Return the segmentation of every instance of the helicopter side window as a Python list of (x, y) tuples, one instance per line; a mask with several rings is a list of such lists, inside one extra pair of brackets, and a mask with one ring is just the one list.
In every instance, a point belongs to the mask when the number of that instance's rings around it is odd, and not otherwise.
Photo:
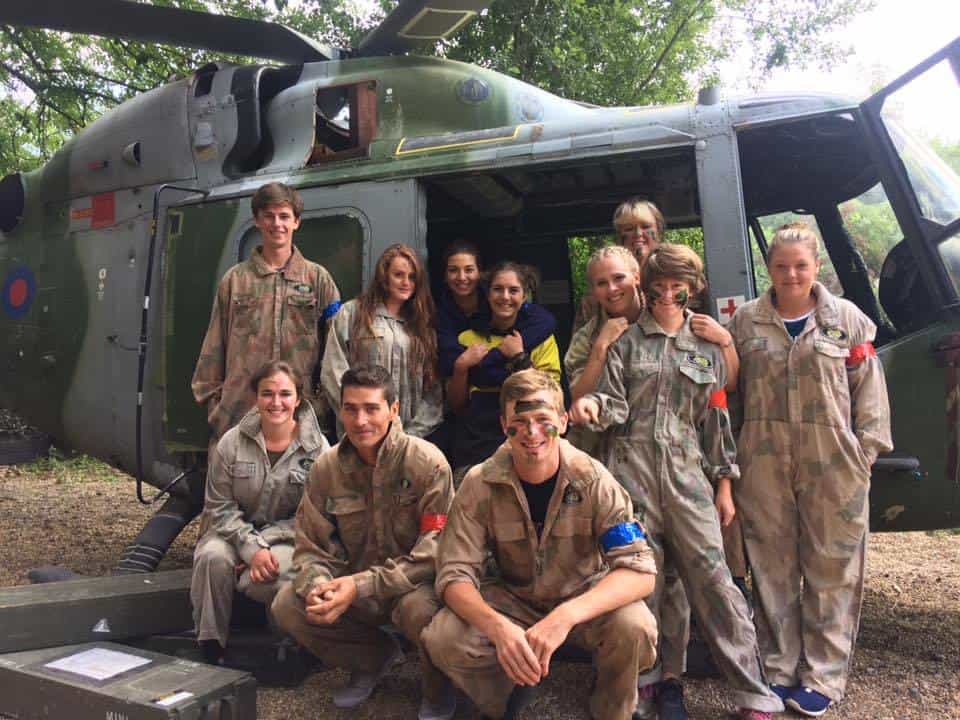
[[(756, 218), (752, 221), (751, 246), (755, 290), (758, 295), (769, 289), (771, 283), (766, 264), (768, 244), (778, 228), (785, 224), (796, 222), (806, 223), (816, 232), (822, 236), (814, 216), (795, 212), (783, 212)], [(823, 244), (821, 244), (820, 255), (821, 268), (818, 278), (834, 296), (843, 296), (844, 290), (832, 261)]]
[[(303, 219), (295, 237), (295, 243), (306, 258), (324, 266), (334, 277), (343, 298), (352, 298), (359, 294), (362, 286), (362, 274), (365, 239), (363, 226), (357, 218), (348, 214), (333, 214), (315, 215), (308, 210), (304, 212)], [(261, 241), (260, 231), (255, 227), (251, 227), (244, 233), (239, 246), (239, 260), (247, 259)]]
[(315, 132), (313, 146), (308, 164), (312, 165), (326, 162), (367, 156), (370, 143), (376, 134), (377, 122), (377, 94), (375, 81), (321, 89), (317, 91), (315, 109)]

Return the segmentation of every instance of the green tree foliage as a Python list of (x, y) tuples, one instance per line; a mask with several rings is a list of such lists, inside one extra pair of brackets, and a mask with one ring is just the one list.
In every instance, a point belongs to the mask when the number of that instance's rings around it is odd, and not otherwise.
[[(753, 52), (759, 74), (773, 67), (834, 59), (842, 51), (822, 38), (869, 4), (871, 0), (637, 0), (494, 0), (486, 14), (470, 25), (455, 41), (438, 45), (435, 52), (495, 69), (575, 100), (604, 105), (628, 105), (682, 101), (692, 96), (691, 82), (709, 77), (716, 62), (733, 53)], [(213, 59), (250, 62), (250, 58), (229, 58), (198, 50), (150, 45), (127, 41), (0, 26), (0, 173), (38, 167), (73, 134), (108, 109), (175, 76), (183, 76)], [(396, 5), (394, 1), (301, 0), (153, 0), (157, 4), (283, 22), (309, 36), (338, 47), (352, 47)], [(735, 47), (728, 38), (748, 37), (746, 46)]]

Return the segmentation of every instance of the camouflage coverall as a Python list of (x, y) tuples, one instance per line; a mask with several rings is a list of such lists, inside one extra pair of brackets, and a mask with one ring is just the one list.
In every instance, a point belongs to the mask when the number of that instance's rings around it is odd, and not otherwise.
[[(634, 520), (628, 496), (600, 463), (561, 440), (559, 473), (540, 539), (536, 534), (525, 495), (519, 484), (509, 447), (503, 446), (488, 460), (470, 469), (456, 495), (448, 525), (441, 536), (436, 587), (439, 598), (452, 583), (467, 582), (478, 587), (486, 603), (521, 626), (528, 629), (563, 602), (588, 590), (612, 569), (625, 568), (642, 573), (655, 574), (654, 558)], [(637, 703), (637, 674), (655, 661), (656, 624), (643, 601), (637, 601), (575, 627), (566, 641), (593, 653), (598, 680), (590, 702), (592, 716), (600, 720), (629, 720)], [(423, 639), (432, 660), (490, 717), (502, 717), (514, 684), (499, 665), (496, 650), (489, 639), (450, 610), (444, 608), (424, 632)], [(492, 550), (502, 574), (496, 581), (479, 584), (488, 548)]]
[[(373, 317), (372, 335), (367, 327), (357, 328), (358, 302), (355, 298), (344, 304), (335, 317), (327, 341), (322, 363), (321, 379), (327, 402), (338, 412), (340, 404), (340, 381), (344, 372), (352, 365), (362, 362), (379, 365), (387, 369), (393, 380), (400, 405), (400, 417), (405, 433), (418, 437), (426, 437), (438, 427), (443, 419), (442, 384), (437, 376), (430, 387), (424, 388), (423, 365), (413, 357), (411, 339), (405, 327), (405, 320), (392, 317), (383, 305), (376, 308)], [(342, 425), (338, 422), (338, 437), (342, 437)]]
[[(793, 341), (774, 307), (770, 292), (739, 308), (729, 326), (742, 361), (739, 382), (744, 418), (739, 443), (743, 480), (734, 490), (744, 519), (744, 534), (759, 602), (755, 617), (765, 669), (771, 682), (791, 686), (799, 682), (836, 701), (843, 698), (862, 602), (871, 464), (880, 452), (892, 450), (888, 400), (882, 366), (872, 347), (876, 326), (851, 302), (834, 297), (818, 282), (814, 287), (817, 306), (800, 335)], [(801, 656), (809, 667), (799, 671)]]
[[(690, 609), (682, 583), (670, 558), (666, 558), (662, 570), (664, 587), (660, 605), (659, 632), (660, 642), (660, 663), (664, 674), (681, 677), (685, 670), (686, 650), (690, 635)], [(595, 307), (591, 318), (574, 333), (564, 360), (564, 367), (571, 388), (578, 382), (583, 372), (600, 329), (609, 317), (601, 307)], [(583, 425), (577, 425), (569, 428), (566, 438), (574, 445), (604, 463), (608, 463), (612, 432), (599, 433)]]
[[(724, 361), (720, 347), (696, 337), (690, 327), (690, 311), (682, 328), (674, 335), (666, 334), (647, 310), (608, 350), (607, 362), (596, 392), (586, 396), (600, 403), (600, 430), (619, 425), (612, 439), (610, 470), (628, 489), (638, 507), (638, 518), (646, 530), (660, 569), (665, 553), (669, 553), (679, 572), (703, 634), (740, 707), (773, 712), (783, 711), (783, 704), (767, 687), (760, 667), (756, 637), (744, 596), (734, 585), (724, 557), (721, 531), (711, 483), (722, 477), (739, 480), (734, 441), (726, 406)], [(662, 582), (648, 600), (655, 616), (659, 616)], [(658, 680), (661, 672), (659, 667), (640, 680), (642, 685)]]
[[(298, 435), (272, 467), (261, 430), (259, 411), (255, 408), (221, 438), (210, 460), (200, 538), (195, 549), (191, 595), (198, 640), (217, 639), (222, 646), (226, 645), (235, 589), (268, 607), (282, 583), (291, 579), (294, 532), (294, 515), (302, 496), (305, 481), (314, 458), (329, 447), (319, 428), (314, 412), (308, 403), (302, 403), (297, 411)], [(280, 565), (278, 579), (271, 583), (253, 583), (247, 567), (238, 578), (236, 568), (241, 563), (247, 565), (261, 548), (269, 548)]]
[[(347, 438), (316, 459), (296, 519), (295, 581), (280, 590), (271, 608), (276, 623), (327, 665), (375, 673), (393, 653), (394, 643), (380, 627), (391, 622), (420, 650), (424, 696), (433, 701), (440, 701), (446, 680), (434, 669), (421, 647), (420, 633), (440, 607), (432, 588), (438, 536), (446, 521), (453, 494), (450, 468), (441, 452), (429, 442), (405, 434), (394, 422), (380, 449), (375, 468), (363, 463)], [(358, 595), (352, 606), (332, 625), (313, 625), (306, 620), (304, 599), (315, 584), (349, 574), (356, 580)]]
[(207, 330), (192, 381), (192, 389), (197, 402), (205, 406), (214, 441), (236, 424), (255, 403), (255, 396), (248, 386), (250, 378), (267, 360), (286, 360), (298, 372), (305, 386), (305, 394), (322, 422), (327, 410), (313, 386), (313, 375), (320, 358), (323, 325), (339, 306), (339, 292), (330, 274), (321, 266), (305, 259), (294, 245), (291, 257), (283, 270), (274, 270), (264, 261), (259, 246), (249, 259), (232, 267), (220, 281)]

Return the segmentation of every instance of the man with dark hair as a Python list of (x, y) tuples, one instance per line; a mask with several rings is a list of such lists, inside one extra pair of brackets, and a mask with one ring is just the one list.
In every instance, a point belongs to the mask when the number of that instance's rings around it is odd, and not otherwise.
[(322, 423), (327, 411), (313, 380), (322, 352), (327, 323), (339, 307), (339, 292), (329, 272), (319, 264), (306, 260), (293, 243), (293, 232), (299, 228), (303, 202), (296, 190), (281, 183), (272, 182), (258, 188), (251, 201), (254, 223), (261, 235), (261, 243), (248, 259), (232, 267), (220, 281), (192, 383), (193, 392), (197, 402), (205, 406), (215, 442), (254, 405), (254, 396), (249, 387), (250, 376), (268, 360), (287, 361), (305, 382), (305, 397), (314, 407)]
[[(501, 387), (501, 423), (508, 442), (486, 461), (471, 468), (456, 495), (438, 553), (436, 591), (446, 605), (423, 633), (423, 641), (433, 662), (470, 697), (487, 717), (515, 717), (523, 694), (516, 688), (534, 686), (549, 674), (553, 652), (566, 641), (592, 653), (597, 673), (589, 710), (594, 720), (629, 720), (638, 702), (637, 675), (655, 662), (657, 626), (643, 599), (654, 590), (656, 569), (653, 554), (634, 516), (629, 496), (601, 464), (559, 437), (568, 425), (559, 385), (547, 374), (531, 369), (512, 374)], [(481, 584), (482, 570), (490, 549), (500, 569), (500, 578)]]
[(293, 583), (280, 590), (271, 609), (276, 623), (329, 666), (341, 666), (352, 670), (348, 684), (332, 693), (335, 706), (348, 709), (363, 703), (400, 654), (394, 639), (380, 628), (391, 621), (420, 652), (424, 696), (419, 713), (420, 720), (448, 720), (455, 711), (455, 695), (447, 679), (433, 667), (420, 645), (420, 634), (440, 607), (433, 590), (437, 541), (453, 497), (451, 470), (441, 452), (430, 442), (405, 434), (397, 421), (399, 405), (389, 371), (377, 365), (357, 365), (342, 375), (340, 416), (345, 437), (315, 461), (296, 517), (294, 565), (298, 573)]

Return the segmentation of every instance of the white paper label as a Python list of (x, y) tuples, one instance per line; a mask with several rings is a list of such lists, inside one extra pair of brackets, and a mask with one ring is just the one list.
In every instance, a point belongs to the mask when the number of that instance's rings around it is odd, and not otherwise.
[(168, 707), (181, 701), (194, 697), (194, 694), (186, 691), (181, 691), (157, 700), (156, 699), (155, 703), (164, 707)]
[(44, 667), (52, 669), (66, 671), (96, 680), (105, 680), (130, 670), (150, 663), (151, 659), (103, 648), (94, 648), (48, 663)]

